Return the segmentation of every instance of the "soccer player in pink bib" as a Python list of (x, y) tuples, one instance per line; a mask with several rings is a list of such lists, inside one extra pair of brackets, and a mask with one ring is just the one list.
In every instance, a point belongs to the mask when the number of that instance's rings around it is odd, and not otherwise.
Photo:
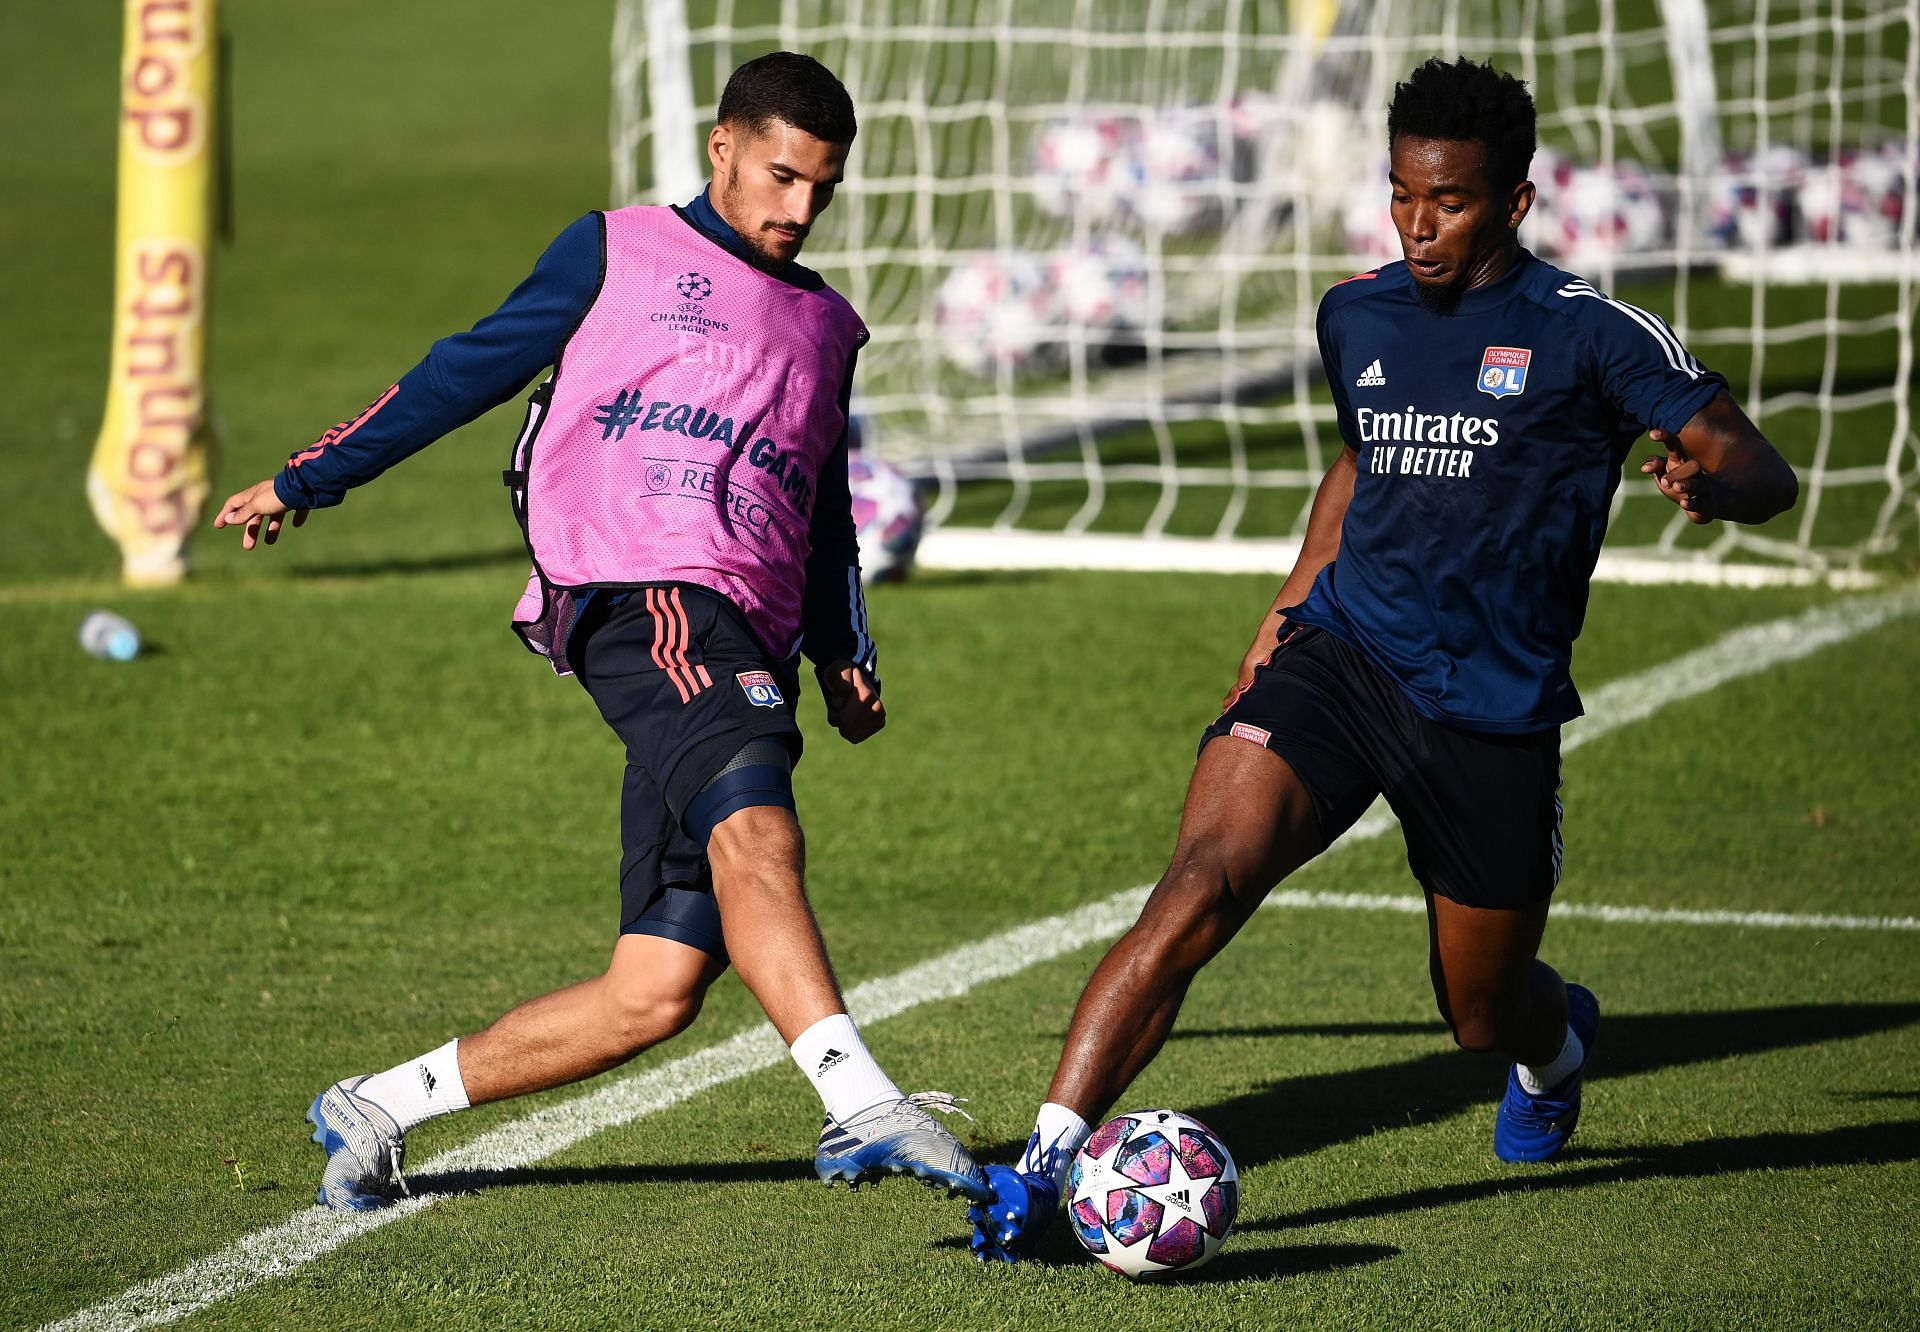
[(327, 1159), (318, 1196), (326, 1206), (364, 1211), (403, 1193), (404, 1136), (420, 1122), (469, 1106), (560, 1086), (610, 1069), (685, 1029), (729, 962), (764, 1008), (827, 1111), (815, 1161), (821, 1179), (856, 1185), (896, 1171), (983, 1201), (986, 1181), (962, 1145), (925, 1107), (952, 1108), (941, 1093), (903, 1094), (876, 1063), (849, 1017), (805, 893), (790, 768), (800, 755), (798, 657), (812, 659), (831, 723), (852, 744), (870, 738), (886, 720), (862, 593), (848, 486), (847, 437), (851, 375), (868, 332), (847, 302), (795, 259), (838, 183), (857, 127), (851, 97), (830, 71), (804, 55), (778, 52), (744, 64), (728, 81), (708, 143), (711, 185), (684, 207), (635, 207), (587, 215), (566, 228), (504, 305), (468, 332), (448, 337), (355, 419), (328, 431), (275, 475), (227, 499), (214, 525), (242, 527), (244, 548), (266, 543), (409, 455), (516, 394), (546, 366), (505, 475), (534, 566), (513, 625), (529, 648), (579, 680), (625, 745), (619, 935), (606, 973), (518, 1006), (490, 1026), (380, 1072), (339, 1081), (316, 1097), (308, 1116)]

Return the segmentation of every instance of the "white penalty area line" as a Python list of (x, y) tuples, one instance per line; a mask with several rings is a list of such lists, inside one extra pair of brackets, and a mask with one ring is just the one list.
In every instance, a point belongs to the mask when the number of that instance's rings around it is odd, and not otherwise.
[[(617, 1127), (784, 1062), (787, 1050), (771, 1027), (762, 1023), (719, 1043), (500, 1126), (415, 1168), (419, 1177), (504, 1173), (534, 1165), (605, 1129)], [(1806, 613), (1732, 631), (1708, 646), (1593, 691), (1586, 715), (1563, 730), (1563, 753), (1646, 718), (1667, 706), (1839, 643), (1899, 618), (1920, 613), (1920, 586), (1820, 606)], [(375, 1212), (342, 1214), (314, 1206), (160, 1278), (48, 1325), (41, 1332), (96, 1332), (164, 1326), (291, 1272), (371, 1231), (410, 1217), (451, 1195), (427, 1193)], [(1150, 887), (1126, 889), (1078, 909), (1018, 927), (852, 989), (847, 995), (850, 1012), (865, 1026), (971, 990), (1121, 934), (1134, 921)], [(1556, 902), (1553, 917), (1636, 924), (1891, 931), (1920, 931), (1917, 918), (1670, 909)], [(1285, 889), (1266, 903), (1273, 908), (1416, 912), (1425, 909), (1420, 896), (1346, 894)], [(1376, 807), (1334, 849), (1379, 835), (1393, 825), (1391, 815)]]

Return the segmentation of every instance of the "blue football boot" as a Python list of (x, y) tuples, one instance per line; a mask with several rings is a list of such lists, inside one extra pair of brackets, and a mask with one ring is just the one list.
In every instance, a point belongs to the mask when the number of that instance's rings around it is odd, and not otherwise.
[(893, 1101), (882, 1102), (841, 1123), (830, 1115), (825, 1118), (815, 1158), (816, 1171), (824, 1183), (846, 1182), (854, 1190), (863, 1182), (876, 1182), (887, 1173), (907, 1173), (951, 1195), (963, 1194), (975, 1202), (986, 1202), (991, 1195), (984, 1175), (957, 1137), (927, 1113), (926, 1106), (960, 1114), (957, 1099), (945, 1093), (921, 1092)]
[(1569, 1028), (1579, 1036), (1584, 1050), (1582, 1066), (1537, 1097), (1523, 1090), (1516, 1067), (1510, 1068), (1506, 1091), (1496, 1117), (1494, 1140), (1496, 1156), (1506, 1162), (1540, 1162), (1556, 1156), (1575, 1130), (1580, 1116), (1583, 1075), (1594, 1054), (1600, 1012), (1596, 997), (1584, 986), (1569, 983), (1566, 987)]
[(378, 1208), (409, 1192), (401, 1169), (404, 1161), (404, 1137), (392, 1117), (378, 1104), (356, 1094), (355, 1089), (366, 1079), (362, 1077), (332, 1085), (315, 1098), (305, 1118), (314, 1125), (312, 1139), (328, 1155), (316, 1201), (332, 1209), (362, 1211)]
[(979, 1262), (1017, 1263), (1031, 1248), (1048, 1226), (1059, 1206), (1060, 1191), (1048, 1176), (1003, 1165), (989, 1165), (985, 1172), (993, 1194), (991, 1201), (976, 1204), (969, 1209), (969, 1219), (974, 1228), (969, 1247)]

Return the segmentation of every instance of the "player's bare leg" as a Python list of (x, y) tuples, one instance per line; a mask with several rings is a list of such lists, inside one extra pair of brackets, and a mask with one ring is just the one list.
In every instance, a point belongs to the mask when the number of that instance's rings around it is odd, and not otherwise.
[(1112, 946), (1089, 980), (1077, 1004), (1048, 1099), (1092, 1122), (1107, 1110), (1164, 1044), (1194, 976), (1229, 942), (1279, 881), (1324, 848), (1310, 795), (1290, 764), (1262, 745), (1223, 736), (1205, 746), (1190, 784), (1175, 852), (1135, 925)]
[(846, 1009), (830, 965), (823, 940), (804, 888), (804, 837), (792, 811), (776, 806), (752, 806), (735, 812), (716, 826), (707, 846), (727, 950), (741, 979), (760, 1002), (781, 1037), (790, 1043), (815, 1022)]
[(989, 1166), (993, 1199), (970, 1210), (973, 1254), (981, 1260), (1014, 1261), (1045, 1227), (1056, 1209), (1070, 1159), (1098, 1120), (1162, 1048), (1194, 977), (1235, 935), (1277, 883), (1325, 847), (1310, 794), (1290, 764), (1264, 746), (1223, 735), (1205, 745), (1190, 782), (1174, 854), (1133, 927), (1112, 946), (1082, 990), (1048, 1096), (1021, 1161), (1016, 1167)]
[(1495, 1126), (1495, 1153), (1508, 1162), (1548, 1160), (1561, 1150), (1579, 1120), (1582, 1075), (1597, 1032), (1599, 1008), (1590, 990), (1568, 984), (1536, 956), (1548, 914), (1548, 901), (1512, 910), (1470, 907), (1429, 893), (1430, 965), (1436, 1000), (1460, 1047), (1469, 1051), (1501, 1053), (1514, 1062)]
[(521, 1004), (482, 1031), (459, 1040), (457, 1056), (469, 1103), (475, 1105), (562, 1086), (612, 1069), (686, 1029), (698, 1014), (709, 986), (725, 971), (726, 961), (678, 941), (652, 935), (630, 934), (618, 939), (607, 973)]
[(716, 825), (707, 846), (727, 950), (743, 982), (760, 1002), (800, 1068), (820, 1094), (827, 1113), (814, 1164), (823, 1181), (857, 1185), (891, 1173), (908, 1173), (930, 1184), (980, 1200), (988, 1196), (983, 1174), (957, 1139), (922, 1108), (923, 1102), (951, 1105), (951, 1099), (931, 1093), (908, 1099), (880, 1069), (849, 1016), (804, 888), (804, 839), (791, 809), (758, 804), (735, 812)]
[(684, 1029), (696, 1016), (709, 986), (725, 969), (725, 961), (679, 942), (649, 935), (627, 935), (617, 941), (607, 973), (522, 1004), (479, 1033), (459, 1039), (381, 1073), (344, 1080), (322, 1091), (308, 1111), (315, 1141), (327, 1154), (318, 1201), (336, 1209), (365, 1210), (383, 1205), (407, 1190), (402, 1170), (406, 1133), (424, 1121), (477, 1104), (561, 1086), (611, 1069)]
[(1566, 989), (1559, 975), (1536, 957), (1548, 915), (1548, 900), (1518, 910), (1477, 908), (1429, 893), (1427, 897), (1430, 945), (1430, 970), (1437, 1005), (1460, 1048), (1474, 1052), (1497, 1052), (1523, 1064), (1542, 1064), (1557, 1055), (1566, 1030)]

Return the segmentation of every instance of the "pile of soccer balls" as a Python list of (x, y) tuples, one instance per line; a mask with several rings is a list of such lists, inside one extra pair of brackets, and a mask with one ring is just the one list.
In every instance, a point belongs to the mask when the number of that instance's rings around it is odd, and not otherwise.
[[(1791, 147), (1775, 146), (1758, 155), (1728, 155), (1711, 177), (1704, 202), (1705, 244), (1734, 251), (1808, 244), (1891, 249), (1902, 233), (1907, 178), (1917, 170), (1911, 149), (1897, 140), (1871, 149), (1847, 149), (1823, 161)], [(1678, 188), (1671, 178), (1657, 178), (1638, 163), (1623, 160), (1610, 167), (1580, 164), (1551, 148), (1538, 150), (1529, 175), (1540, 191), (1520, 237), (1540, 255), (1579, 271), (1618, 257), (1668, 252), (1677, 244)], [(1384, 153), (1354, 179), (1341, 208), (1346, 247), (1354, 255), (1381, 263), (1400, 258), (1400, 243), (1386, 206), (1387, 161)]]
[(1238, 1171), (1226, 1148), (1212, 1131), (1192, 1117), (1169, 1110), (1147, 1110), (1118, 1115), (1099, 1128), (1077, 1154), (1071, 1168), (1065, 1201), (1072, 1230), (1089, 1253), (1112, 1270), (1136, 1279), (1188, 1272), (1215, 1257), (1233, 1228), (1239, 1205)]
[(1163, 320), (1164, 297), (1152, 292), (1146, 252), (1134, 237), (1185, 237), (1217, 229), (1228, 219), (1256, 155), (1255, 145), (1274, 128), (1270, 99), (1243, 96), (1227, 106), (1172, 106), (1149, 116), (1098, 113), (1052, 121), (1038, 130), (1031, 144), (1030, 178), (1033, 203), (1045, 215), (1071, 225), (1075, 241), (1051, 253), (1012, 248), (968, 254), (950, 269), (935, 294), (934, 323), (947, 361), (972, 375), (1058, 373), (1073, 355), (1126, 342)]
[(1124, 226), (1184, 236), (1218, 224), (1225, 213), (1223, 190), (1232, 156), (1235, 122), (1206, 107), (1173, 107), (1149, 118), (1105, 116), (1055, 121), (1043, 127), (1034, 140), (1032, 160), (1035, 201), (1042, 210), (1059, 219), (1083, 216), (1091, 227), (1102, 228)]
[(976, 376), (1056, 367), (1076, 346), (1098, 350), (1122, 333), (1146, 327), (1150, 297), (1146, 259), (1138, 245), (1123, 237), (1107, 235), (1042, 261), (1023, 251), (980, 254), (962, 261), (948, 273), (935, 296), (935, 323), (943, 353), (950, 362)]

